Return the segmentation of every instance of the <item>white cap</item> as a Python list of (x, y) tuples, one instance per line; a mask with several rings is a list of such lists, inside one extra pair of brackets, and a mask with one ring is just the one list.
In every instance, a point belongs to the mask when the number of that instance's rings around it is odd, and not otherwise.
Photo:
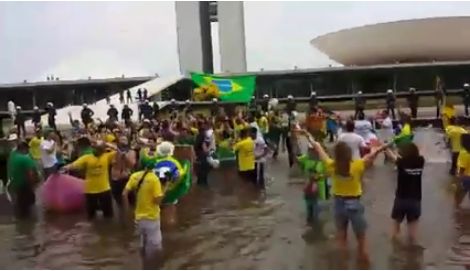
[(469, 87), (470, 85), (467, 83), (466, 83), (462, 86), (467, 87)]
[(47, 105), (52, 107), (53, 105), (53, 103), (52, 102), (48, 102)]
[(312, 91), (314, 92), (311, 92), (311, 96), (316, 96), (316, 94), (317, 96), (316, 91)]
[(171, 102), (175, 102), (175, 99), (171, 99)]
[(212, 101), (215, 102), (217, 101), (217, 98), (213, 98)]
[(266, 94), (262, 97), (267, 98), (270, 96)]
[(21, 106), (17, 106), (16, 109), (21, 109)]
[(357, 94), (360, 95), (362, 94), (362, 91), (358, 91)]
[(145, 99), (145, 103), (149, 103), (149, 102), (148, 98), (146, 101)]
[(39, 108), (36, 106), (33, 107), (34, 110), (38, 110)]
[(415, 91), (415, 88), (411, 87), (409, 90), (411, 91)]
[(190, 100), (188, 99), (184, 102), (189, 103), (190, 103)]
[(150, 120), (149, 119), (145, 119), (144, 118), (143, 123), (150, 123)]
[(292, 95), (288, 95), (287, 97), (288, 99), (292, 99), (294, 97)]
[(252, 99), (255, 99), (255, 96), (252, 96)]
[(299, 114), (295, 111), (292, 111), (292, 113), (291, 113), (295, 119), (298, 115)]
[(164, 141), (158, 145), (156, 150), (159, 155), (164, 156), (169, 156), (173, 155), (175, 147), (172, 143), (167, 141)]
[(387, 92), (388, 93), (393, 93), (393, 90), (392, 89), (388, 89)]
[(83, 107), (87, 107), (88, 106), (86, 102), (85, 104), (84, 102)]

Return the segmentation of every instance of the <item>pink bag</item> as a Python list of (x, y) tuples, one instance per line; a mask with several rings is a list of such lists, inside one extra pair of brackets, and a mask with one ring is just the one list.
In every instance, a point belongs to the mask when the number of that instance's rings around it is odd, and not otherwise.
[(42, 188), (41, 196), (44, 207), (49, 211), (58, 212), (72, 212), (82, 210), (85, 203), (85, 198), (84, 193), (85, 189), (84, 184), (84, 180), (65, 174), (52, 174), (45, 182)]

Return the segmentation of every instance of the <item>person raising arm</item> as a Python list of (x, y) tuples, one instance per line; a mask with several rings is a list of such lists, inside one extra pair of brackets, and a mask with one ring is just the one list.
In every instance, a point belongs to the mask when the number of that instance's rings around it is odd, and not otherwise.
[(383, 145), (377, 148), (373, 148), (370, 152), (361, 158), (353, 158), (353, 152), (346, 142), (338, 142), (334, 148), (334, 160), (329, 156), (320, 143), (316, 142), (310, 134), (304, 130), (300, 130), (300, 134), (304, 134), (309, 142), (314, 147), (318, 154), (320, 159), (325, 163), (327, 175), (332, 179), (332, 191), (334, 203), (334, 213), (338, 239), (339, 244), (342, 249), (347, 249), (347, 234), (348, 224), (351, 223), (354, 232), (358, 243), (359, 256), (361, 260), (368, 262), (368, 257), (366, 249), (366, 232), (367, 224), (365, 218), (365, 208), (361, 200), (362, 192), (362, 177), (365, 171), (366, 166), (371, 165), (378, 154), (385, 149), (387, 145)]

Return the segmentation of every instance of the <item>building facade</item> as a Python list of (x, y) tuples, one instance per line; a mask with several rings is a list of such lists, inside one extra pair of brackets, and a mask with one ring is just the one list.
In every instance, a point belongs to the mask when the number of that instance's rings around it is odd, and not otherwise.
[(183, 75), (192, 72), (197, 72), (214, 73), (212, 36), (211, 29), (211, 23), (218, 23), (219, 27), (219, 38), (221, 65), (220, 69), (224, 72), (235, 73), (246, 72), (247, 67), (246, 60), (245, 34), (244, 23), (244, 10), (242, 1), (224, 1), (220, 2), (212, 1), (200, 2), (180, 1), (176, 1), (176, 16), (177, 26), (178, 48), (180, 71)]

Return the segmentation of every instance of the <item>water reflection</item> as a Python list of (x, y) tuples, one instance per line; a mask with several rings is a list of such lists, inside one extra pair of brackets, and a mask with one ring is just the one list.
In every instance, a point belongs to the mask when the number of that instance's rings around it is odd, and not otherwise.
[[(442, 141), (442, 135), (433, 130), (424, 129), (417, 132), (417, 141), (428, 162), (425, 169), (423, 185), (423, 208), (419, 239), (423, 248), (395, 246), (390, 242), (391, 219), (390, 214), (394, 196), (395, 176), (393, 165), (385, 164), (379, 159), (375, 168), (366, 174), (364, 199), (369, 226), (367, 239), (371, 260), (371, 266), (360, 265), (356, 259), (356, 242), (351, 234), (349, 254), (336, 250), (335, 234), (331, 204), (326, 204), (322, 216), (322, 227), (311, 229), (306, 227), (301, 185), (290, 182), (287, 178), (287, 159), (283, 156), (268, 167), (269, 181), (266, 195), (259, 195), (250, 184), (239, 181), (235, 174), (225, 174), (219, 171), (212, 174), (210, 190), (196, 187), (180, 201), (177, 212), (177, 224), (173, 226), (163, 225), (165, 269), (365, 269), (416, 269), (454, 265), (463, 266), (470, 265), (470, 212), (454, 217), (457, 223), (453, 224), (452, 192), (448, 189), (446, 160), (447, 153), (443, 146), (435, 143)], [(39, 215), (36, 220), (15, 222), (5, 206), (0, 209), (0, 265), (5, 268), (19, 269), (32, 268), (63, 269), (141, 269), (137, 237), (132, 227), (125, 227), (118, 218), (112, 221), (99, 220), (92, 224), (88, 223), (82, 215)], [(457, 231), (459, 238), (454, 237)]]

